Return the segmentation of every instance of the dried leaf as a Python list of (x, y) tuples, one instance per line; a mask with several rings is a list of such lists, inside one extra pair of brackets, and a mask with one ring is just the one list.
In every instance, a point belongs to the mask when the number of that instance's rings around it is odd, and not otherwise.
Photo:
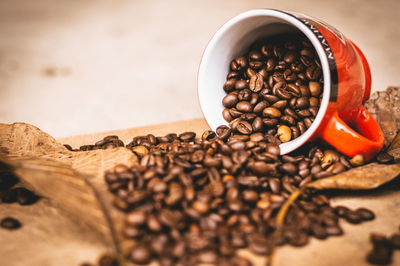
[[(104, 182), (104, 172), (112, 168), (117, 164), (122, 163), (130, 167), (137, 163), (137, 157), (130, 150), (123, 147), (107, 150), (100, 150), (77, 152), (71, 152), (53, 138), (36, 127), (22, 123), (16, 123), (11, 125), (0, 124), (0, 160), (13, 167), (22, 184), (33, 190), (37, 194), (45, 197), (51, 206), (64, 215), (63, 219), (72, 220), (76, 222), (74, 230), (84, 233), (90, 230), (100, 235), (103, 243), (108, 249), (119, 250), (119, 244), (123, 243), (122, 235), (117, 233), (121, 231), (124, 215), (112, 206), (112, 194), (107, 192), (107, 187)], [(59, 230), (65, 236), (72, 227), (51, 228), (54, 221), (47, 220), (50, 233)], [(44, 265), (40, 259), (31, 257), (33, 262), (29, 265)], [(24, 217), (24, 211), (19, 211), (17, 216)], [(53, 238), (44, 232), (42, 237)], [(36, 254), (42, 254), (38, 248)], [(82, 249), (78, 244), (75, 249)], [(0, 236), (0, 244), (4, 242)], [(71, 237), (76, 236), (71, 233)], [(32, 250), (36, 249), (32, 245)], [(98, 252), (102, 251), (97, 248)], [(75, 262), (68, 265), (76, 264)]]
[(392, 141), (392, 142), (386, 152), (393, 156), (396, 159), (400, 159), (400, 129), (396, 136)]
[(384, 91), (378, 91), (373, 93), (370, 98), (365, 104), (365, 106), (380, 126), (384, 134), (385, 138), (385, 142), (386, 146), (390, 143), (396, 135), (398, 130), (400, 127), (400, 87), (389, 87)]
[(305, 187), (319, 190), (330, 189), (357, 190), (367, 190), (376, 188), (390, 181), (399, 176), (400, 172), (400, 164), (396, 164), (388, 165), (375, 163), (371, 163), (364, 166), (351, 169), (347, 171), (330, 177), (324, 178), (310, 183)]
[[(0, 230), (0, 255), (2, 263), (7, 261), (7, 265), (51, 265), (50, 261), (57, 261), (57, 265), (78, 265), (85, 261), (95, 261), (100, 253), (115, 250), (114, 242), (105, 215), (93, 189), (87, 185), (81, 175), (67, 165), (45, 159), (34, 159), (8, 160), (0, 157), (0, 162), (5, 162), (14, 167), (16, 175), (23, 178), (23, 185), (41, 193), (42, 199), (30, 206), (21, 206), (17, 204), (0, 204), (0, 215), (16, 217), (22, 224), (22, 228), (14, 232), (9, 232), (5, 230)], [(79, 250), (79, 252), (70, 252), (74, 250)]]

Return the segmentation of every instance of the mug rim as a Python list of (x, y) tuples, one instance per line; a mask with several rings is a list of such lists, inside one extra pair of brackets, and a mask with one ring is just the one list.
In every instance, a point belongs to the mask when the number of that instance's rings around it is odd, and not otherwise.
[(327, 56), (323, 47), (320, 41), (313, 31), (300, 20), (295, 14), (296, 13), (272, 9), (253, 9), (239, 14), (228, 21), (219, 28), (209, 42), (203, 53), (200, 63), (197, 80), (197, 89), (201, 110), (206, 121), (210, 128), (215, 131), (217, 129), (212, 127), (204, 114), (204, 110), (207, 105), (202, 99), (201, 79), (205, 78), (205, 67), (208, 63), (210, 53), (218, 43), (218, 42), (227, 31), (243, 20), (253, 17), (274, 17), (288, 23), (303, 33), (312, 44), (320, 60), (324, 83), (323, 90), (323, 95), (317, 115), (309, 128), (303, 134), (291, 141), (280, 144), (281, 155), (286, 154), (291, 152), (300, 147), (312, 137), (321, 123), (326, 113), (328, 107), (331, 90), (331, 80), (330, 69)]

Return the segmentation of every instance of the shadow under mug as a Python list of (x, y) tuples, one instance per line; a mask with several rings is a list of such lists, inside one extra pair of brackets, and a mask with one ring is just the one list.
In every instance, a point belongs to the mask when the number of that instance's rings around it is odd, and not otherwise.
[(301, 33), (312, 43), (320, 60), (324, 82), (323, 95), (317, 115), (311, 126), (301, 135), (297, 138), (280, 145), (282, 155), (301, 147), (306, 142), (321, 138), (343, 153), (351, 157), (358, 154), (363, 154), (368, 162), (381, 150), (384, 144), (383, 133), (376, 121), (363, 106), (364, 102), (369, 98), (371, 87), (371, 76), (368, 64), (360, 49), (335, 28), (317, 19), (301, 14), (271, 9), (255, 9), (240, 14), (228, 21), (218, 30), (210, 41), (204, 52), (200, 65), (198, 75), (198, 95), (203, 114), (211, 129), (215, 131), (218, 126), (227, 124), (222, 115), (223, 108), (222, 99), (226, 94), (223, 88), (231, 61), (238, 56), (246, 53), (252, 43), (258, 40), (287, 33)]

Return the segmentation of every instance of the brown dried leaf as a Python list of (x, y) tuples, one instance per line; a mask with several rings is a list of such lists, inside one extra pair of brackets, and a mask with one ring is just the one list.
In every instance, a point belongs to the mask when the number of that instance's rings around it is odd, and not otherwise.
[[(42, 199), (30, 206), (21, 206), (17, 204), (0, 204), (1, 217), (10, 216), (17, 218), (22, 224), (22, 228), (14, 232), (10, 232), (6, 230), (0, 230), (0, 255), (2, 263), (7, 261), (7, 265), (49, 265), (49, 261), (57, 261), (57, 265), (78, 265), (85, 261), (95, 261), (101, 252), (110, 251), (114, 252), (115, 248), (108, 222), (101, 205), (92, 187), (86, 183), (83, 177), (69, 166), (61, 163), (42, 158), (32, 159), (16, 159), (10, 160), (0, 157), (0, 162), (7, 163), (15, 169), (15, 173), (22, 181), (20, 185), (30, 188), (35, 191), (39, 191)], [(79, 252), (70, 252), (74, 250), (79, 250)]]
[(354, 168), (342, 173), (329, 177), (317, 180), (308, 184), (306, 187), (315, 189), (319, 190), (330, 189), (355, 190), (367, 190), (376, 188), (390, 181), (399, 176), (400, 172), (400, 164), (394, 164), (388, 165), (375, 163), (371, 163), (364, 166)]
[(400, 129), (400, 87), (389, 87), (384, 91), (378, 91), (373, 93), (370, 98), (365, 104), (365, 106), (380, 126), (384, 134), (385, 138), (385, 145), (387, 146), (393, 140), (397, 133), (398, 129)]
[(394, 157), (396, 159), (400, 159), (400, 131), (399, 131), (396, 136), (392, 141), (392, 142), (387, 150), (387, 154), (388, 153)]
[[(46, 198), (49, 204), (64, 216), (62, 219), (74, 221), (75, 228), (68, 227), (53, 228), (54, 221), (47, 219), (43, 220), (48, 223), (49, 233), (42, 232), (43, 237), (51, 238), (55, 231), (59, 231), (64, 237), (70, 231), (78, 231), (86, 234), (90, 230), (98, 233), (107, 248), (113, 247), (118, 250), (118, 244), (123, 243), (121, 235), (114, 232), (121, 232), (124, 215), (112, 206), (112, 195), (108, 192), (104, 180), (104, 172), (112, 168), (117, 164), (121, 163), (130, 166), (136, 164), (138, 159), (130, 150), (123, 147), (107, 150), (98, 150), (78, 152), (71, 152), (53, 138), (36, 127), (22, 123), (9, 124), (0, 124), (0, 160), (13, 167), (22, 184), (31, 189), (37, 194)], [(38, 257), (31, 257), (31, 265), (43, 265)], [(25, 217), (24, 210), (16, 211), (17, 217)], [(52, 257), (53, 250), (49, 250), (47, 254), (47, 260)], [(38, 245), (36, 253), (40, 254), (42, 245)], [(0, 236), (0, 246), (4, 244), (1, 238)], [(76, 250), (83, 248), (77, 244)], [(32, 246), (32, 253), (35, 250), (35, 246)], [(76, 237), (71, 232), (71, 238)]]

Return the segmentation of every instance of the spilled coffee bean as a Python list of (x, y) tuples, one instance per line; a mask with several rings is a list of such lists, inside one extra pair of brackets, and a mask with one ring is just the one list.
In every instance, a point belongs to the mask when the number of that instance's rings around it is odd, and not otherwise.
[(20, 222), (16, 219), (12, 217), (5, 217), (7, 218), (3, 218), (0, 222), (0, 226), (5, 229), (12, 230), (18, 229), (22, 226)]
[[(400, 232), (398, 232), (391, 235), (387, 237), (386, 235), (379, 233), (370, 233), (370, 241), (373, 246), (372, 250), (367, 253), (366, 259), (370, 264), (385, 265), (392, 263), (392, 255), (394, 251), (400, 249)], [(399, 228), (400, 230), (400, 225)]]

